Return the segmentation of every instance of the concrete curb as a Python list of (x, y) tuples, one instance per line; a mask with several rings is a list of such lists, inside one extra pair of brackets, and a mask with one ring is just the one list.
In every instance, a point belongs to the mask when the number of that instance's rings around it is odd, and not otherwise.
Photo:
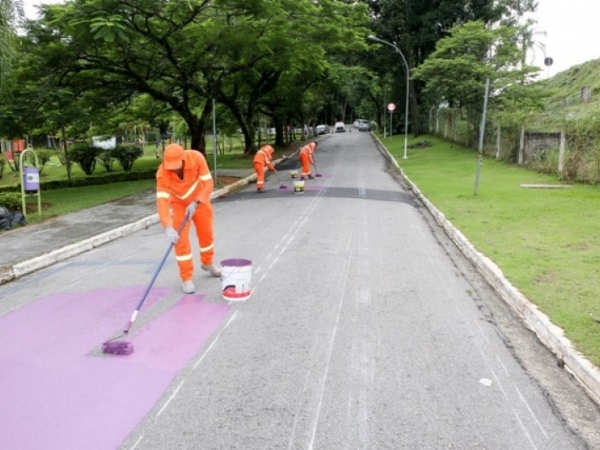
[(586, 390), (596, 403), (600, 404), (600, 370), (575, 349), (570, 341), (565, 337), (562, 329), (551, 323), (550, 319), (532, 303), (505, 278), (500, 268), (488, 258), (477, 250), (459, 230), (455, 228), (435, 206), (422, 194), (418, 188), (404, 173), (393, 156), (376, 136), (372, 135), (380, 152), (390, 164), (397, 168), (402, 179), (410, 188), (418, 199), (426, 208), (440, 226), (461, 251), (475, 266), (480, 273), (502, 298), (507, 303), (523, 318), (525, 323), (545, 346), (550, 349)]

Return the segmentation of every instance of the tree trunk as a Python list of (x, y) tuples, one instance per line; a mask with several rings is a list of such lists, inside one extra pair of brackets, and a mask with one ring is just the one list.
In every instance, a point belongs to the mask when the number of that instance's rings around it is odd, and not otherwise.
[(416, 137), (420, 135), (420, 127), (419, 112), (419, 108), (414, 90), (414, 83), (411, 79), (409, 82), (409, 93), (410, 91), (409, 97), (412, 120), (412, 131), (414, 136)]
[(190, 148), (201, 152), (206, 159), (206, 150), (205, 131), (212, 108), (211, 103), (207, 101), (199, 118), (190, 112), (182, 115), (189, 129), (191, 137), (191, 143)]
[(72, 166), (69, 157), (68, 153), (68, 149), (65, 130), (62, 121), (61, 122), (60, 127), (62, 136), (63, 144), (63, 151), (64, 151), (67, 175), (67, 178), (70, 182), (71, 178), (71, 168)]
[(229, 109), (240, 126), (242, 132), (244, 137), (244, 155), (254, 154), (256, 151), (256, 147), (254, 144), (255, 134), (255, 130), (250, 120), (253, 114), (253, 108), (249, 105), (245, 118), (243, 115), (236, 102), (223, 95), (219, 95), (219, 101)]

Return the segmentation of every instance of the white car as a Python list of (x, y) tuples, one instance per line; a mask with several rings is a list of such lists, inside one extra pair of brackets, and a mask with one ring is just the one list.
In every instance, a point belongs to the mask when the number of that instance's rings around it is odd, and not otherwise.
[(330, 125), (324, 124), (319, 124), (321, 125), (317, 125), (315, 130), (317, 135), (329, 134), (330, 131), (329, 126)]
[(342, 122), (336, 122), (334, 130), (335, 130), (335, 133), (345, 132), (346, 131), (345, 126), (346, 125)]

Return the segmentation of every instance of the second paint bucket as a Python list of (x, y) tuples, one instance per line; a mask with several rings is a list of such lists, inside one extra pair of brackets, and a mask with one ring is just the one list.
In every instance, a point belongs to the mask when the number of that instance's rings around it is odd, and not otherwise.
[(302, 180), (298, 181), (294, 181), (294, 193), (299, 194), (304, 194), (305, 182)]
[(251, 293), (252, 261), (245, 259), (227, 259), (220, 262), (221, 270), (221, 275), (223, 298), (230, 301), (245, 301), (250, 297)]

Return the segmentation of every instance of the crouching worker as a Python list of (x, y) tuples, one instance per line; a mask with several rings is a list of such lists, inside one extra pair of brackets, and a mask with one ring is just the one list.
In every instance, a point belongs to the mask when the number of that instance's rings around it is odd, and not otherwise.
[(275, 172), (277, 172), (272, 162), (272, 155), (274, 152), (274, 148), (270, 145), (264, 145), (259, 149), (254, 157), (253, 163), (254, 167), (257, 177), (257, 193), (265, 193), (264, 183), (265, 185), (265, 173), (267, 168)]
[[(189, 237), (190, 226), (193, 222), (200, 248), (201, 268), (215, 277), (221, 277), (221, 270), (213, 264), (214, 248), (213, 221), (213, 211), (210, 198), (214, 185), (212, 177), (205, 158), (200, 152), (193, 150), (184, 150), (180, 144), (170, 144), (165, 148), (162, 162), (156, 173), (157, 187), (157, 206), (159, 219), (166, 232), (169, 241), (174, 244), (175, 253), (181, 279), (183, 292), (187, 294), (195, 293), (195, 286), (193, 281), (194, 271), (193, 255)], [(186, 217), (187, 222), (179, 234), (177, 231)]]

